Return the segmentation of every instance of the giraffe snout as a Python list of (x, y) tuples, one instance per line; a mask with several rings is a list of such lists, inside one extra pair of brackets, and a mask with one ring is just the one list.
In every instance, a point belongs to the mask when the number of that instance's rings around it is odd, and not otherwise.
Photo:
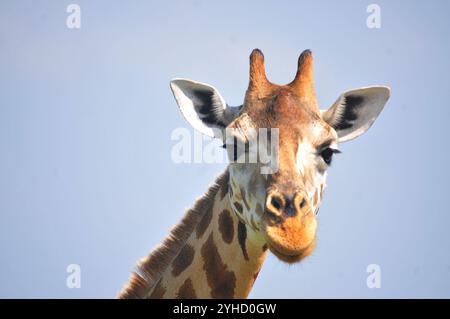
[(303, 216), (308, 214), (311, 210), (308, 198), (301, 192), (295, 192), (294, 194), (284, 193), (277, 190), (272, 190), (267, 194), (265, 207), (268, 214), (276, 219), (282, 219), (286, 217), (290, 217)]

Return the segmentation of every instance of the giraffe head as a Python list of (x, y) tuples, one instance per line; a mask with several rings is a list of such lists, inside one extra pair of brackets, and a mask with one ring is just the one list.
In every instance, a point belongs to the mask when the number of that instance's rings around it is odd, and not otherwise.
[[(263, 241), (278, 258), (289, 263), (297, 262), (314, 250), (317, 225), (316, 218), (326, 181), (326, 175), (334, 154), (339, 153), (338, 144), (355, 138), (367, 131), (382, 110), (390, 95), (389, 87), (374, 86), (345, 91), (328, 110), (321, 111), (318, 107), (313, 85), (313, 60), (311, 52), (307, 50), (300, 55), (296, 75), (293, 81), (286, 85), (275, 85), (266, 78), (264, 66), (264, 55), (256, 48), (250, 56), (250, 79), (243, 105), (236, 107), (229, 107), (215, 88), (206, 84), (184, 79), (176, 79), (171, 82), (171, 89), (184, 116), (200, 132), (223, 140), (230, 159), (229, 170), (230, 174), (229, 191), (231, 205), (237, 215), (253, 232), (256, 239)], [(267, 164), (260, 155), (261, 150), (270, 155), (271, 170), (263, 171)], [(269, 143), (258, 143), (263, 140)]]

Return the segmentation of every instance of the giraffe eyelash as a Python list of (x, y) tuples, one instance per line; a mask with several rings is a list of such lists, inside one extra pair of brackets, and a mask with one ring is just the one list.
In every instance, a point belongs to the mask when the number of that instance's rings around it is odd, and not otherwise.
[(318, 156), (320, 156), (327, 166), (330, 166), (332, 162), (333, 156), (335, 154), (337, 154), (342, 153), (337, 149), (332, 148), (328, 146), (327, 147), (321, 148), (322, 149), (318, 152)]

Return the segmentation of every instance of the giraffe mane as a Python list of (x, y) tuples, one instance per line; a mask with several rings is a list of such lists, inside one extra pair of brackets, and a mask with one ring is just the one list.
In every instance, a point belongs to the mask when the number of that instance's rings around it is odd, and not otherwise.
[(206, 193), (195, 202), (192, 208), (188, 209), (179, 223), (173, 227), (169, 234), (160, 245), (159, 245), (147, 256), (141, 259), (132, 273), (129, 280), (117, 297), (121, 299), (134, 298), (144, 298), (148, 297), (160, 280), (166, 270), (178, 255), (195, 229), (202, 219), (207, 213), (212, 213), (212, 209), (215, 197), (218, 191), (222, 188), (227, 187), (229, 176), (228, 170), (217, 177), (215, 181), (208, 189)]

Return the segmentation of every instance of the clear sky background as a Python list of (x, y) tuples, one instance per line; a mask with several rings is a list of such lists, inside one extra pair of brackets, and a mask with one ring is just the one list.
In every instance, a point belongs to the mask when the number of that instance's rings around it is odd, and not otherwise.
[[(288, 266), (269, 255), (251, 294), (252, 298), (379, 297), (450, 297), (450, 212), (448, 206), (449, 154), (448, 129), (450, 86), (449, 1), (189, 1), (73, 1), (81, 6), (81, 30), (66, 28), (66, 8), (70, 1), (30, 1), (0, 1), (0, 297), (110, 298), (115, 296), (126, 281), (138, 258), (145, 255), (166, 236), (169, 228), (179, 221), (184, 212), (224, 168), (225, 164), (176, 164), (171, 161), (171, 132), (178, 127), (188, 127), (176, 105), (169, 88), (170, 78), (187, 77), (215, 85), (230, 105), (241, 105), (248, 82), (248, 57), (252, 49), (258, 47), (265, 53), (268, 77), (275, 83), (289, 83), (295, 74), (297, 57), (305, 49), (312, 49), (315, 60), (316, 93), (322, 108), (329, 107), (344, 90), (375, 84), (391, 85), (393, 95), (381, 115), (368, 133), (354, 141), (341, 145), (342, 154), (338, 156), (329, 172), (328, 186), (319, 216), (318, 247), (313, 255), (300, 264)], [(81, 289), (69, 289), (66, 285), (66, 266), (73, 263), (81, 265)], [(371, 3), (381, 5), (381, 29), (368, 29), (366, 7)], [(381, 268), (381, 289), (368, 289), (366, 266), (377, 263)]]

